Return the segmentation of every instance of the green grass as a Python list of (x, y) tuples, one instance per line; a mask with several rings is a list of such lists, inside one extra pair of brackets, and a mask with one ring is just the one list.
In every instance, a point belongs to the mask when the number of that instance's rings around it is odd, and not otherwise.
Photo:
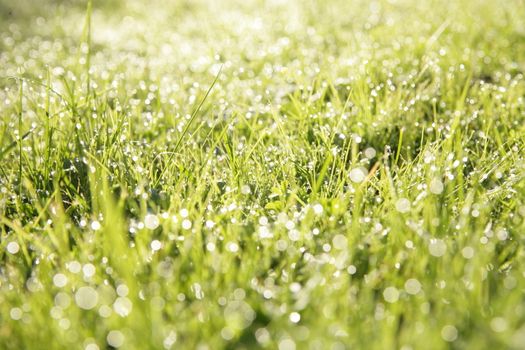
[(5, 349), (281, 349), (523, 349), (525, 340), (525, 2), (481, 0), (442, 1), (423, 0), (167, 1), (0, 0), (0, 348)]

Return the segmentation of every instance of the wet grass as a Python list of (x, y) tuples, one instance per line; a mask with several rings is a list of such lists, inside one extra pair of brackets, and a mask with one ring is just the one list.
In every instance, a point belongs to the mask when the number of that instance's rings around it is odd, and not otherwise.
[(160, 349), (422, 349), (523, 348), (525, 341), (525, 159), (525, 2), (518, 0), (504, 1), (464, 0), (455, 2), (425, 1), (166, 1), (0, 1), (0, 348), (4, 349)]

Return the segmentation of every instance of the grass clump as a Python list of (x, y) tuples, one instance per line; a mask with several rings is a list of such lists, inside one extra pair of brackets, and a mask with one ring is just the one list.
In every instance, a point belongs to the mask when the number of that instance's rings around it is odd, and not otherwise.
[(525, 7), (522, 1), (463, 0), (449, 3), (434, 1), (235, 1), (41, 1), (37, 4), (0, 0), (0, 347), (7, 349), (115, 348), (282, 349), (419, 349), (522, 348), (525, 343), (525, 255), (523, 234), (525, 227)]

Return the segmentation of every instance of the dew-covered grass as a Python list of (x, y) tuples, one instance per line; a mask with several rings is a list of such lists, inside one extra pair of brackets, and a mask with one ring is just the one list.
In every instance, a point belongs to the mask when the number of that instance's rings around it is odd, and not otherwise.
[(0, 349), (337, 349), (525, 349), (525, 3), (520, 0), (378, 0), (219, 0), (63, 0), (0, 0)]

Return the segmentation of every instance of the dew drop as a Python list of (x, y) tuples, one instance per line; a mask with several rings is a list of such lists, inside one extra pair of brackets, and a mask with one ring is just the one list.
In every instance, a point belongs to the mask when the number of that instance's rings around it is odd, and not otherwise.
[(147, 229), (153, 230), (157, 228), (159, 226), (160, 222), (160, 221), (157, 215), (151, 214), (147, 214), (144, 219), (144, 224)]
[(444, 255), (446, 253), (447, 247), (444, 241), (440, 239), (432, 239), (429, 244), (428, 248), (431, 255), (435, 257), (440, 257)]
[(23, 314), (23, 313), (22, 309), (18, 308), (19, 307), (15, 307), (10, 310), (10, 315), (11, 319), (15, 320), (19, 320), (22, 318)]
[(153, 240), (150, 245), (150, 246), (153, 251), (157, 251), (161, 249), (162, 245), (162, 243), (158, 240)]
[(101, 229), (101, 225), (99, 221), (95, 220), (93, 222), (92, 220), (91, 226), (92, 230), (97, 231)]
[(399, 291), (394, 287), (387, 287), (383, 292), (383, 296), (386, 302), (387, 301), (389, 303), (394, 303), (398, 301), (399, 299)]
[(405, 283), (404, 287), (406, 292), (409, 294), (414, 295), (418, 294), (421, 290), (421, 286), (420, 282), (416, 279), (408, 279)]
[(370, 147), (366, 149), (365, 149), (364, 153), (365, 157), (369, 159), (373, 159), (376, 155), (376, 150), (374, 148)]
[(323, 206), (320, 204), (318, 203), (313, 206), (314, 213), (317, 215), (321, 215), (323, 212)]
[(113, 346), (111, 347), (117, 348), (121, 347), (124, 343), (125, 338), (122, 332), (121, 332), (117, 330), (113, 330), (108, 333), (108, 334), (106, 338), (108, 345)]
[(60, 288), (64, 287), (67, 283), (68, 279), (67, 278), (64, 274), (60, 273), (56, 274), (55, 274), (53, 278), (53, 282), (55, 286)]
[(430, 192), (437, 195), (442, 193), (444, 189), (444, 187), (443, 183), (440, 179), (436, 178), (434, 178), (430, 181), (429, 188)]
[(500, 333), (505, 331), (506, 330), (508, 325), (507, 322), (504, 318), (500, 317), (496, 317), (492, 319), (490, 323), (491, 329), (495, 332)]
[(241, 188), (241, 193), (245, 195), (247, 195), (251, 193), (251, 189), (250, 186), (246, 185), (243, 185)]
[(300, 314), (296, 312), (292, 312), (289, 316), (290, 321), (293, 323), (297, 323), (299, 322), (301, 318)]
[(96, 269), (94, 265), (89, 263), (87, 264), (85, 264), (82, 268), (83, 273), (86, 278), (89, 278), (95, 275), (96, 271)]
[(411, 204), (409, 200), (406, 198), (401, 198), (397, 200), (395, 204), (396, 210), (401, 213), (406, 213), (410, 211)]
[(89, 310), (93, 308), (97, 305), (98, 301), (98, 294), (94, 288), (87, 286), (79, 288), (75, 294), (75, 301), (78, 306), (82, 309)]
[(296, 345), (294, 341), (292, 339), (286, 338), (288, 339), (284, 339), (279, 342), (278, 347), (279, 350), (294, 350), (296, 349)]
[(474, 254), (474, 249), (471, 247), (467, 246), (462, 249), (462, 255), (465, 259), (469, 259), (473, 258)]
[(364, 181), (366, 177), (366, 169), (359, 167), (360, 168), (355, 168), (350, 171), (349, 176), (351, 181), (355, 183), (360, 183)]
[(18, 243), (13, 241), (14, 242), (9, 242), (7, 245), (7, 251), (11, 254), (17, 254), (19, 251), (20, 247)]
[(114, 310), (119, 316), (124, 317), (128, 316), (131, 313), (133, 304), (132, 303), (128, 298), (124, 297), (120, 297), (115, 300), (113, 307)]
[(192, 225), (192, 222), (188, 219), (184, 219), (182, 222), (182, 228), (186, 230), (187, 230), (191, 229)]
[(458, 332), (456, 328), (452, 325), (447, 325), (443, 327), (441, 331), (441, 335), (443, 339), (444, 340), (448, 342), (453, 342), (457, 339), (458, 335)]

